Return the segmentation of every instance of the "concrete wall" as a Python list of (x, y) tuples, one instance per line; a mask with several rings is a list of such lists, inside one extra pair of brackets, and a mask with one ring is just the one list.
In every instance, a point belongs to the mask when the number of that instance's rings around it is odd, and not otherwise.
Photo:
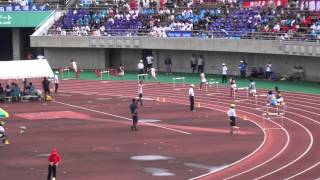
[(272, 54), (302, 56), (320, 57), (320, 46), (319, 42), (300, 42), (272, 40), (255, 40), (215, 39), (185, 38), (165, 38), (143, 37), (98, 37), (86, 36), (82, 37), (76, 36), (31, 36), (31, 46), (36, 47), (46, 47), (91, 48), (104, 48), (127, 49), (142, 49), (181, 50), (213, 51), (220, 52), (232, 52), (247, 53)]
[(37, 47), (45, 47), (45, 55), (53, 67), (67, 66), (72, 58), (79, 62), (81, 67), (88, 68), (92, 68), (96, 67), (103, 68), (107, 67), (111, 64), (117, 66), (121, 63), (125, 64), (126, 70), (136, 70), (138, 60), (142, 58), (142, 54), (144, 50), (151, 49), (155, 58), (154, 66), (159, 66), (160, 71), (165, 71), (164, 60), (167, 54), (170, 54), (173, 61), (173, 71), (178, 72), (190, 72), (190, 58), (192, 54), (203, 55), (205, 60), (205, 72), (210, 73), (219, 74), (221, 70), (221, 63), (225, 62), (231, 71), (231, 74), (237, 75), (239, 62), (241, 57), (245, 58), (250, 66), (264, 66), (268, 61), (272, 62), (274, 71), (280, 75), (289, 75), (294, 65), (303, 66), (308, 80), (316, 81), (320, 81), (320, 75), (319, 71), (320, 65), (320, 43), (294, 42), (269, 41), (253, 40), (237, 40), (215, 39), (183, 38), (121, 37), (74, 37), (68, 36), (64, 37), (34, 36), (31, 39), (31, 45)]
[(44, 54), (45, 56), (48, 60), (51, 66), (51, 67), (56, 68), (62, 67), (69, 66), (71, 58), (72, 59), (73, 59), (79, 63), (79, 67), (82, 68), (92, 68), (97, 67), (104, 68), (106, 65), (107, 57), (106, 53), (104, 49), (99, 49), (77, 48), (45, 48)]
[[(154, 50), (153, 50), (154, 62), (154, 66), (156, 67), (161, 71), (165, 71), (164, 59), (168, 54), (171, 56), (173, 63), (173, 72), (191, 72), (190, 63), (190, 58), (192, 54), (203, 55), (205, 60), (205, 72), (212, 74), (220, 74), (221, 70), (221, 65), (223, 62), (227, 64), (230, 74), (237, 75), (239, 74), (238, 68), (239, 62), (241, 57), (245, 58), (249, 66), (264, 66), (269, 61), (273, 64), (273, 68), (276, 73), (280, 75), (287, 75), (291, 73), (293, 66), (298, 65), (303, 67), (308, 80), (319, 81), (320, 77), (319, 69), (320, 67), (320, 63), (319, 58), (313, 57), (307, 57), (283, 55), (254, 54), (246, 53), (215, 52), (201, 51)], [(56, 68), (69, 65), (71, 58), (79, 62), (79, 67), (90, 68), (104, 68), (109, 66), (110, 63), (117, 67), (121, 63), (125, 64), (125, 70), (136, 70), (137, 64), (142, 57), (142, 49), (109, 49), (71, 48), (45, 48), (45, 55), (48, 59), (52, 67)], [(159, 54), (159, 58), (157, 58), (157, 53)]]

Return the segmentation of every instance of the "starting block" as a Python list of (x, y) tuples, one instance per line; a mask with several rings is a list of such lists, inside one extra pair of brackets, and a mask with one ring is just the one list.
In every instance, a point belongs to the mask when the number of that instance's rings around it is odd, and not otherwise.
[(103, 74), (107, 74), (108, 76), (108, 80), (110, 77), (110, 71), (108, 70), (104, 70), (106, 71), (101, 71), (100, 74), (100, 80), (103, 80)]
[(141, 79), (147, 79), (148, 75), (149, 74), (139, 74), (137, 75), (138, 79), (138, 83)]
[(173, 77), (172, 79), (173, 83), (173, 87), (175, 90), (176, 85), (176, 81), (179, 80), (181, 80), (184, 87), (185, 83), (185, 77)]

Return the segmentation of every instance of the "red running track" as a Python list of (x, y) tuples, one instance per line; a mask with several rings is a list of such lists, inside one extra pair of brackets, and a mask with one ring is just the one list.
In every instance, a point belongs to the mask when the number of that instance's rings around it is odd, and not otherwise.
[[(320, 96), (316, 95), (287, 92), (283, 93), (287, 106), (283, 128), (271, 129), (273, 127), (279, 127), (278, 121), (267, 122), (266, 127), (270, 128), (265, 130), (266, 136), (266, 140), (261, 148), (249, 157), (240, 160), (223, 169), (213, 172), (195, 177), (193, 179), (203, 178), (204, 179), (315, 179), (320, 177), (320, 158), (319, 154), (320, 144), (320, 134), (319, 130), (320, 126), (320, 103), (319, 105)], [(137, 86), (136, 82), (96, 81), (72, 81), (72, 83), (61, 83), (62, 91), (67, 93), (94, 94), (104, 96), (119, 96), (132, 97), (136, 96)], [(158, 97), (165, 98), (167, 102), (188, 105), (187, 86), (177, 86), (178, 90), (173, 90), (171, 84), (162, 84), (148, 83), (144, 88), (144, 97), (156, 99)], [(229, 88), (224, 87), (220, 87), (217, 95), (215, 89), (209, 89), (208, 92), (196, 90), (196, 103), (200, 103), (201, 108), (207, 108), (221, 111), (225, 111), (229, 105), (233, 100), (229, 95)], [(250, 120), (262, 126), (262, 110), (257, 108), (253, 98), (246, 99), (245, 94), (239, 92), (240, 101), (236, 102), (238, 113), (241, 117), (245, 116)], [(258, 107), (264, 106), (267, 100), (259, 99)], [(266, 92), (261, 90), (260, 94)]]

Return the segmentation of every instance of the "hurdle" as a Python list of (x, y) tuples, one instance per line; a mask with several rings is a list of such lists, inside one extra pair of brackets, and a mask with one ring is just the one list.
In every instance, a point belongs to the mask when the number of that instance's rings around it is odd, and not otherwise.
[(237, 95), (236, 94), (238, 90), (245, 90), (247, 99), (249, 96), (249, 88), (247, 87), (236, 87), (238, 88), (233, 88), (233, 98), (236, 99)]
[[(257, 107), (258, 105), (258, 98), (261, 97), (267, 97), (267, 94), (259, 94), (261, 95), (255, 94), (254, 97), (255, 99), (255, 103)], [(266, 101), (267, 101), (267, 100), (266, 99)]]
[[(264, 130), (269, 129), (283, 129), (284, 122), (285, 110), (285, 106), (283, 106), (283, 108), (280, 112), (277, 106), (276, 108), (277, 112), (271, 112), (269, 111), (270, 109), (267, 104), (267, 111), (262, 113), (263, 121), (263, 126)], [(266, 121), (272, 121), (273, 119), (276, 120), (280, 120), (280, 124), (276, 123), (281, 127), (276, 128), (276, 127), (271, 128), (267, 128), (266, 123)]]
[(175, 89), (176, 85), (176, 81), (179, 80), (181, 80), (184, 87), (185, 83), (185, 77), (174, 77), (172, 78), (173, 84), (173, 89)]
[(66, 78), (64, 76), (64, 72), (67, 71), (68, 77), (69, 79), (70, 77), (70, 68), (63, 68), (61, 74), (61, 79), (62, 79)]
[(208, 89), (208, 85), (210, 87), (215, 86), (216, 90), (216, 93), (220, 92), (219, 91), (219, 86), (220, 82), (218, 81), (214, 81), (214, 79), (210, 79), (210, 81), (206, 83), (206, 93)]
[(107, 74), (109, 76), (107, 76), (109, 80), (110, 78), (110, 71), (108, 70), (104, 70), (106, 71), (101, 71), (100, 74), (100, 80), (103, 80), (103, 74)]
[(148, 78), (148, 74), (139, 74), (137, 75), (138, 81), (139, 83), (140, 79), (147, 79)]

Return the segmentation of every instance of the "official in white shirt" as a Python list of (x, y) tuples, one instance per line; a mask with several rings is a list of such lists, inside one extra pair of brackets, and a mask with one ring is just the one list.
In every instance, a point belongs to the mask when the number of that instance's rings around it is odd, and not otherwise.
[[(144, 67), (143, 60), (140, 60), (137, 66), (138, 70), (139, 75), (140, 74), (144, 74)], [(143, 78), (144, 80), (144, 75)]]
[(190, 111), (195, 111), (194, 106), (194, 86), (192, 83), (190, 86), (189, 92), (190, 106)]
[(227, 82), (227, 73), (228, 69), (226, 65), (224, 64), (226, 63), (222, 63), (222, 84), (226, 84)]
[(234, 129), (236, 126), (236, 116), (235, 105), (233, 104), (231, 104), (229, 110), (227, 112), (228, 118), (229, 116), (230, 124), (231, 129), (230, 127), (230, 133), (233, 134), (234, 134)]
[(54, 75), (54, 79), (55, 89), (55, 93), (59, 92), (58, 91), (59, 81), (59, 75), (58, 77), (59, 72), (57, 70)]

